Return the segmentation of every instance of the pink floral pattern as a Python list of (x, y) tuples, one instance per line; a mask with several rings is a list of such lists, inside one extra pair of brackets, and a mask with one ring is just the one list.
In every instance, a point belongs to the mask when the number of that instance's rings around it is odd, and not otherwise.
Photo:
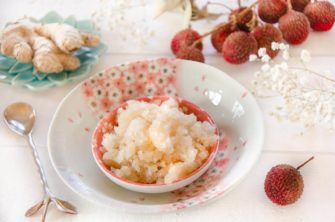
[[(178, 65), (178, 60), (168, 59), (163, 58), (161, 59), (135, 62), (111, 67), (98, 74), (93, 76), (84, 82), (81, 89), (87, 103), (94, 114), (101, 118), (108, 112), (127, 100), (139, 97), (158, 95), (169, 95), (173, 96), (178, 95), (178, 89), (176, 85), (176, 76)], [(231, 163), (235, 161), (232, 154), (233, 152), (237, 152), (239, 148), (243, 148), (247, 142), (246, 140), (240, 141), (242, 143), (238, 145), (228, 142), (228, 136), (224, 135), (223, 130), (220, 128), (220, 147), (213, 163), (205, 174), (191, 184), (178, 190), (174, 191), (170, 193), (170, 203), (161, 205), (161, 211), (166, 211), (177, 210), (200, 204), (220, 195), (225, 192), (220, 183), (225, 175)], [(191, 88), (201, 96), (206, 96), (208, 89), (195, 85)], [(132, 203), (139, 203), (148, 201), (144, 197), (139, 196), (131, 200)], [(207, 76), (204, 74), (200, 77), (202, 82), (207, 81)], [(245, 98), (248, 94), (245, 91), (240, 98)], [(90, 132), (90, 128), (85, 128), (85, 132)]]
[(83, 83), (82, 88), (83, 95), (84, 95), (89, 106), (96, 115), (101, 119), (104, 115), (104, 114), (112, 110), (121, 103), (132, 98), (155, 95), (169, 95), (173, 96), (177, 95), (177, 91), (175, 83), (176, 79), (175, 75), (177, 67), (178, 60), (174, 60), (163, 58), (160, 59), (135, 62), (125, 65), (125, 64), (112, 67), (90, 78)]

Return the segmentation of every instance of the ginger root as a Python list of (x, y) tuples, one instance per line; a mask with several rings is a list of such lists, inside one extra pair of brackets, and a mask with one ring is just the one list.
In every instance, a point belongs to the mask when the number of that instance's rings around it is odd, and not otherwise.
[(97, 36), (87, 33), (82, 32), (71, 26), (66, 24), (53, 23), (49, 24), (42, 24), (31, 22), (30, 20), (24, 19), (9, 25), (2, 32), (0, 38), (0, 52), (5, 55), (12, 56), (20, 62), (32, 62), (37, 70), (46, 73), (56, 73), (61, 72), (64, 70), (72, 70), (76, 69), (80, 66), (80, 62), (77, 57), (73, 56), (73, 52), (83, 46), (93, 47), (99, 44), (100, 40)]

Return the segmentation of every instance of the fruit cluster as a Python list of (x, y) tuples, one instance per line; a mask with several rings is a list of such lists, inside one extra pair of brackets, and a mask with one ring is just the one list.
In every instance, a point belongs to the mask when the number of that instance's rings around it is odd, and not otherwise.
[[(276, 56), (279, 51), (271, 49), (271, 43), (285, 41), (291, 44), (299, 44), (306, 40), (310, 31), (310, 27), (316, 31), (326, 31), (331, 29), (335, 21), (335, 8), (329, 1), (294, 0), (259, 0), (248, 7), (240, 7), (231, 11), (227, 22), (219, 24), (209, 32), (201, 35), (196, 31), (190, 28), (179, 31), (173, 38), (171, 42), (171, 47), (172, 51), (177, 58), (204, 62), (205, 58), (202, 52), (203, 46), (201, 41), (206, 36), (211, 35), (211, 42), (213, 46), (218, 52), (222, 54), (226, 61), (233, 64), (239, 64), (247, 62), (251, 54), (257, 54), (258, 48), (265, 48), (268, 55), (272, 58)], [(257, 11), (254, 7), (258, 5)], [(274, 24), (278, 22), (278, 27)]]

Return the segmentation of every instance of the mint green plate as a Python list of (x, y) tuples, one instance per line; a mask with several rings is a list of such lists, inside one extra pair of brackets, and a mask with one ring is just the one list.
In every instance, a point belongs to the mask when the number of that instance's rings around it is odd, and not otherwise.
[[(107, 48), (105, 44), (101, 43), (97, 46), (91, 48), (83, 47), (76, 51), (75, 55), (79, 58), (81, 64), (78, 69), (70, 71), (65, 71), (55, 74), (47, 74), (39, 72), (33, 67), (32, 63), (21, 63), (10, 57), (0, 54), (0, 82), (22, 87), (35, 91), (48, 89), (57, 86), (63, 85), (67, 83), (84, 79), (89, 73), (93, 64), (97, 61), (100, 56), (105, 52)], [(45, 24), (48, 23), (65, 23), (82, 30), (92, 33), (97, 34), (94, 28), (93, 22), (89, 20), (77, 20), (73, 15), (63, 19), (58, 13), (51, 11), (39, 20), (33, 18), (31, 19)]]

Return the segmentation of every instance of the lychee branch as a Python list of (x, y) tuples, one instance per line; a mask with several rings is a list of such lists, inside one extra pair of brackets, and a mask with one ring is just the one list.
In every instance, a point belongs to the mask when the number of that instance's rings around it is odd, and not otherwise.
[(309, 69), (305, 68), (295, 67), (291, 67), (291, 69), (299, 70), (303, 70), (308, 71), (308, 72), (317, 76), (324, 79), (335, 83), (335, 79), (330, 78), (319, 73)]
[(222, 3), (217, 2), (213, 2), (209, 1), (205, 4), (208, 5), (216, 5), (221, 6), (229, 10), (230, 11), (232, 11), (232, 9), (228, 6)]
[(241, 0), (237, 0), (238, 7), (241, 8)]
[(309, 162), (314, 159), (314, 156), (311, 157), (303, 163), (296, 168), (298, 170), (308, 163)]
[(287, 0), (288, 10), (292, 10), (292, 5), (291, 0)]
[[(224, 28), (228, 25), (230, 25), (234, 23), (238, 19), (234, 19), (226, 23), (224, 23), (215, 27), (215, 28), (210, 31), (203, 34), (200, 38), (193, 42), (193, 43), (190, 47), (192, 48), (196, 46), (198, 44), (206, 37), (210, 35), (220, 29)], [(239, 18), (240, 18), (246, 15), (249, 11), (250, 10), (258, 4), (258, 1), (256, 1), (248, 7), (243, 10), (239, 13), (238, 13), (236, 17)]]

